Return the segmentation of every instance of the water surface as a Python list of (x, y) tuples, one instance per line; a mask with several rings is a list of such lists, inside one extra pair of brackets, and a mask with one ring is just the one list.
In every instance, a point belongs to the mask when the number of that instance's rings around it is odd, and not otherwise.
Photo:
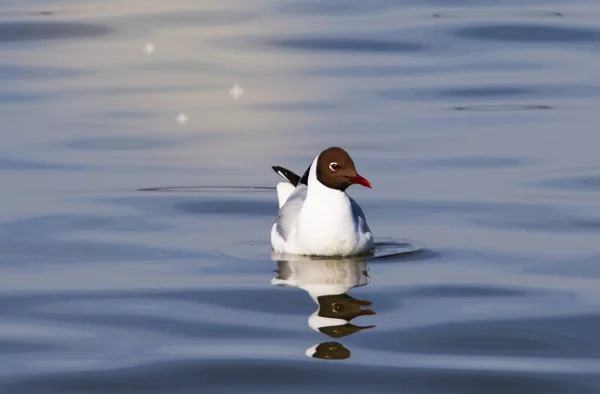
[[(298, 392), (509, 393), (580, 394), (600, 392), (600, 226), (598, 137), (600, 6), (590, 1), (300, 1), (69, 1), (7, 0), (0, 8), (0, 184), (0, 392), (14, 394), (113, 393), (231, 393)], [(359, 260), (297, 261), (270, 255), (269, 231), (277, 209), (273, 187), (279, 179), (269, 166), (281, 165), (301, 173), (320, 150), (332, 145), (345, 147), (374, 189), (352, 188), (348, 191), (362, 205), (379, 245), (377, 256)], [(237, 101), (228, 92), (236, 83), (245, 90)], [(182, 111), (189, 119), (182, 125), (175, 119)], [(149, 54), (143, 50), (150, 41), (155, 50)]]

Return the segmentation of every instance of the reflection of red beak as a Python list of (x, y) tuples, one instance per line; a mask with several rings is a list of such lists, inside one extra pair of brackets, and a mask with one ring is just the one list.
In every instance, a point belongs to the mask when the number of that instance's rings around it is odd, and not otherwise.
[(362, 330), (363, 329), (369, 329), (374, 328), (377, 326), (375, 325), (372, 325), (368, 326), (355, 326)]
[(373, 188), (372, 187), (369, 181), (365, 178), (357, 174), (353, 177), (346, 177), (353, 183), (359, 184), (361, 185), (369, 188)]
[(356, 315), (358, 316), (375, 315), (376, 313), (372, 310), (368, 309), (370, 310), (362, 310)]

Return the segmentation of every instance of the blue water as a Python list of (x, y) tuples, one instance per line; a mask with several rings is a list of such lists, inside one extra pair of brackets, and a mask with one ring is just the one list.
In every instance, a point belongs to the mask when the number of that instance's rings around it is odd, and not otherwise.
[[(377, 0), (79, 1), (4, 0), (0, 10), (0, 394), (166, 393), (415, 393), (587, 394), (600, 392), (600, 135), (597, 129), (600, 100), (600, 5), (593, 1), (408, 1)], [(354, 187), (348, 190), (364, 209), (378, 244), (376, 256), (361, 260), (291, 261), (271, 254), (268, 235), (277, 210), (274, 187), (279, 178), (269, 167), (278, 164), (301, 173), (322, 149), (339, 144), (351, 153), (359, 172), (370, 180), (374, 189)], [(236, 100), (228, 91), (237, 83), (244, 93)], [(188, 121), (175, 120), (183, 111)], [(150, 41), (155, 51), (143, 51)]]

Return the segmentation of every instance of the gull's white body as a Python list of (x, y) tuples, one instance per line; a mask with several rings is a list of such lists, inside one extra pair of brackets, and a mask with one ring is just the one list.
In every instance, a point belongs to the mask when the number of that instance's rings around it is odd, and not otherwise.
[(373, 236), (368, 226), (363, 212), (356, 202), (343, 191), (329, 188), (319, 182), (316, 175), (317, 155), (311, 166), (308, 179), (308, 186), (300, 183), (295, 188), (291, 183), (284, 182), (277, 184), (277, 191), (280, 209), (277, 219), (272, 228), (271, 235), (271, 242), (273, 250), (282, 253), (306, 255), (333, 256), (347, 256), (361, 254), (369, 251), (373, 246)]

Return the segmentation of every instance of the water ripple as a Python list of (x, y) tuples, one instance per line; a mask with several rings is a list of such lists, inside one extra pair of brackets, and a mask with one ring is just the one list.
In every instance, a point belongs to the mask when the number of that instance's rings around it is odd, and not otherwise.
[[(403, 369), (381, 366), (351, 365), (333, 365), (310, 368), (305, 362), (269, 360), (268, 355), (267, 359), (225, 360), (194, 360), (164, 363), (154, 363), (140, 366), (107, 371), (63, 373), (15, 380), (1, 384), (0, 388), (10, 393), (47, 394), (47, 388), (51, 387), (59, 392), (96, 393), (124, 393), (173, 392), (190, 393), (205, 389), (216, 393), (224, 387), (247, 392), (263, 392), (267, 390), (280, 390), (283, 386), (288, 393), (303, 393), (326, 382), (344, 382), (344, 392), (357, 393), (372, 389), (375, 384), (378, 390), (397, 392), (399, 387), (408, 392), (419, 392), (438, 391), (450, 394), (486, 392), (493, 386), (497, 394), (510, 394), (524, 392), (536, 392), (548, 394), (597, 394), (598, 379), (588, 375), (588, 384), (573, 381), (572, 377), (558, 374), (521, 373), (517, 375), (501, 371), (484, 371), (475, 374), (470, 370), (462, 371), (418, 370), (408, 367), (409, 361), (404, 361), (408, 368)], [(498, 365), (508, 365), (511, 360), (501, 361)], [(264, 348), (267, 355), (271, 348)], [(462, 363), (456, 362), (454, 366), (459, 367)], [(534, 360), (527, 360), (534, 365)], [(232, 382), (231, 376), (237, 377)]]
[(47, 40), (68, 39), (80, 39), (104, 36), (112, 33), (111, 29), (105, 26), (85, 23), (59, 22), (10, 22), (6, 23), (0, 23), (0, 43), (7, 42), (18, 42)]
[(294, 49), (316, 51), (347, 52), (378, 53), (394, 53), (415, 52), (424, 50), (425, 46), (417, 43), (375, 39), (332, 37), (329, 38), (322, 37), (318, 38), (289, 38), (270, 41), (271, 45), (287, 49)]
[(519, 43), (526, 42), (549, 43), (572, 42), (595, 42), (600, 41), (600, 31), (592, 29), (586, 29), (537, 25), (504, 24), (506, 25), (493, 25), (474, 27), (468, 27), (456, 29), (452, 34), (457, 37), (479, 40), (500, 41)]

